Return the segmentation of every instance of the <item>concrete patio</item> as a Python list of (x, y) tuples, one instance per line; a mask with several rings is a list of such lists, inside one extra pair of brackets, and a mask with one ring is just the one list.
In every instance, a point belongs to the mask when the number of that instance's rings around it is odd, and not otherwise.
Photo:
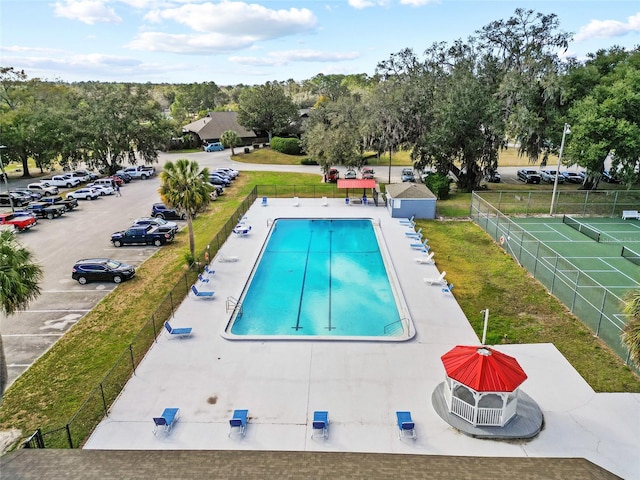
[[(193, 336), (181, 340), (161, 334), (105, 418), (83, 448), (97, 450), (245, 450), (389, 453), (475, 457), (583, 457), (625, 479), (640, 479), (640, 394), (595, 394), (552, 344), (520, 345), (499, 345), (494, 348), (516, 358), (529, 377), (520, 388), (541, 407), (546, 422), (540, 434), (531, 440), (510, 442), (471, 438), (450, 427), (435, 411), (430, 397), (445, 376), (440, 356), (456, 345), (479, 345), (479, 341), (453, 296), (441, 294), (441, 287), (424, 285), (423, 277), (438, 276), (436, 247), (435, 264), (419, 264), (413, 259), (420, 254), (410, 248), (405, 228), (384, 209), (370, 205), (345, 205), (343, 199), (329, 199), (326, 207), (320, 199), (299, 198), (300, 206), (295, 207), (291, 198), (269, 200), (264, 208), (259, 198), (247, 213), (247, 224), (252, 226), (250, 235), (230, 237), (221, 250), (226, 256), (238, 256), (238, 262), (226, 263), (214, 258), (211, 266), (217, 271), (210, 281), (216, 293), (213, 300), (188, 297), (170, 321), (174, 327), (193, 327)], [(225, 310), (225, 298), (240, 296), (268, 232), (270, 220), (287, 217), (316, 218), (372, 218), (378, 221), (417, 333), (407, 342), (277, 341), (226, 340), (221, 335), (231, 315)], [(170, 433), (153, 435), (153, 420), (166, 407), (180, 407), (180, 417)], [(396, 410), (410, 410), (417, 430), (417, 440), (399, 440), (395, 417)], [(234, 409), (249, 409), (249, 422), (245, 437), (229, 437), (229, 419)], [(311, 421), (314, 410), (329, 410), (329, 438), (311, 439)]]

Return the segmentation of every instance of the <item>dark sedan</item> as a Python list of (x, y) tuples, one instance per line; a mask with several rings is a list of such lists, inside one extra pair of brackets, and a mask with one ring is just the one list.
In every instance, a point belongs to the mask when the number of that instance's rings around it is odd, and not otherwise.
[(526, 183), (539, 184), (541, 180), (539, 173), (535, 170), (531, 169), (521, 169), (517, 171), (517, 175), (518, 179)]
[(92, 281), (110, 281), (118, 284), (125, 280), (132, 278), (135, 274), (135, 267), (112, 259), (104, 258), (94, 258), (92, 259), (85, 259), (77, 261), (72, 270), (72, 278), (83, 285)]

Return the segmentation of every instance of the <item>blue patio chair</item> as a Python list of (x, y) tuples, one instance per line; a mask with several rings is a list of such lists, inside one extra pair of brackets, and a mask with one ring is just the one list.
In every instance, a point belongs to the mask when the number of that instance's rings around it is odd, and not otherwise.
[(262, 197), (262, 201), (261, 205), (263, 206), (267, 206), (267, 197), (265, 196), (266, 197)]
[(252, 227), (250, 226), (237, 225), (232, 231), (235, 234), (239, 236), (245, 236), (249, 234), (251, 230)]
[(318, 436), (321, 436), (323, 438), (328, 438), (328, 424), (329, 424), (327, 411), (315, 411), (312, 424), (312, 431), (311, 438), (315, 438), (314, 437), (318, 431)]
[(153, 434), (155, 435), (160, 428), (164, 430), (165, 433), (169, 433), (172, 428), (173, 424), (177, 421), (178, 416), (179, 408), (165, 408), (161, 416), (153, 418), (154, 424)]
[(234, 410), (233, 415), (229, 422), (230, 424), (230, 431), (228, 436), (230, 437), (232, 433), (236, 432), (240, 435), (244, 437), (247, 421), (248, 414), (248, 410)]
[(422, 228), (420, 228), (416, 231), (405, 232), (405, 235), (410, 238), (415, 239), (422, 241)]
[(399, 222), (404, 225), (409, 225), (414, 226), (415, 224), (414, 220), (415, 216), (415, 214), (408, 219), (400, 219)]
[(420, 243), (411, 243), (410, 246), (412, 249), (419, 250), (427, 250), (427, 253), (430, 249), (430, 247), (426, 244), (428, 243), (428, 239), (426, 239)]
[(209, 276), (213, 276), (215, 274), (215, 270), (211, 269), (207, 264), (204, 268), (204, 273)]
[(196, 286), (192, 284), (191, 289), (192, 293), (197, 297), (195, 298), (212, 298), (216, 292), (212, 291), (208, 291), (198, 290)]
[(396, 411), (397, 425), (399, 429), (399, 439), (406, 438), (416, 439), (415, 424), (412, 419), (410, 411)]
[(164, 323), (164, 325), (166, 330), (170, 336), (177, 336), (182, 338), (185, 337), (190, 336), (192, 332), (192, 327), (172, 328), (168, 321)]
[(203, 283), (207, 283), (209, 282), (209, 278), (204, 277), (202, 274), (198, 274), (198, 280)]
[(454, 286), (452, 283), (449, 283), (449, 284), (441, 289), (442, 293), (445, 294), (451, 294)]

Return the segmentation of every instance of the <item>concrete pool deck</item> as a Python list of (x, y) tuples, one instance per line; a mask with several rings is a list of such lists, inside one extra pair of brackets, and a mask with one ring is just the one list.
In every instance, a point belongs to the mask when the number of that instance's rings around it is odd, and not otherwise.
[[(438, 276), (436, 248), (434, 265), (414, 262), (418, 253), (410, 248), (405, 228), (383, 208), (370, 205), (344, 205), (343, 199), (329, 199), (329, 206), (323, 207), (320, 199), (300, 199), (300, 207), (294, 207), (292, 198), (270, 199), (264, 208), (258, 198), (246, 215), (252, 234), (242, 237), (231, 236), (221, 249), (226, 256), (238, 256), (238, 262), (224, 263), (214, 258), (211, 266), (217, 271), (210, 281), (216, 293), (212, 300), (187, 297), (170, 322), (175, 327), (193, 327), (193, 336), (182, 340), (161, 334), (105, 418), (86, 443), (85, 449), (126, 450), (258, 450), (356, 452), (495, 457), (583, 457), (626, 479), (640, 479), (640, 394), (595, 394), (552, 344), (524, 345), (500, 345), (495, 348), (516, 358), (529, 377), (520, 388), (536, 401), (544, 413), (545, 427), (533, 440), (512, 442), (475, 439), (458, 432), (440, 418), (431, 404), (431, 393), (445, 378), (440, 357), (456, 345), (475, 345), (480, 343), (453, 296), (441, 294), (441, 287), (425, 285), (423, 277)], [(416, 336), (407, 342), (277, 341), (226, 340), (220, 336), (230, 317), (225, 308), (226, 297), (239, 298), (267, 234), (269, 220), (282, 217), (327, 218), (369, 217), (378, 220), (416, 330)], [(153, 417), (159, 416), (165, 407), (180, 407), (179, 419), (170, 433), (153, 435)], [(395, 419), (396, 410), (411, 410), (418, 440), (399, 440)], [(245, 437), (229, 437), (229, 421), (234, 409), (249, 409), (249, 421)], [(311, 438), (311, 419), (315, 410), (329, 410), (329, 438)]]

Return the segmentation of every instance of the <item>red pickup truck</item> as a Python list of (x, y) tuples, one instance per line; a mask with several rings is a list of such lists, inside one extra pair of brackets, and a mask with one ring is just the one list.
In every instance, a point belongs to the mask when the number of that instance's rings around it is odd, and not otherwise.
[(23, 231), (28, 229), (37, 223), (35, 217), (31, 216), (20, 216), (16, 217), (11, 213), (0, 213), (0, 225), (13, 225), (15, 229), (19, 231)]

